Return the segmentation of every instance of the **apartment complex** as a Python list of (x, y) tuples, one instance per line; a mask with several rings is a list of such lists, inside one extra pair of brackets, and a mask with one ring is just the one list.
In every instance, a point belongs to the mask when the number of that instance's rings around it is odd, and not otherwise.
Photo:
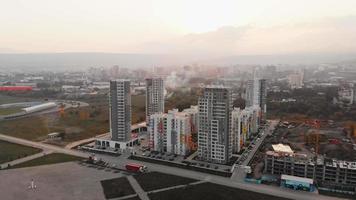
[(164, 111), (164, 83), (162, 78), (148, 78), (150, 79), (146, 79), (146, 119), (147, 123), (149, 120), (149, 116), (156, 113), (163, 113)]
[(191, 118), (190, 114), (183, 112), (178, 112), (178, 109), (169, 110), (168, 113), (155, 113), (150, 116), (150, 148), (155, 151), (171, 153), (179, 155), (185, 155), (190, 152), (191, 132), (192, 129), (191, 124)]
[(130, 84), (130, 80), (119, 79), (121, 80), (114, 80), (110, 81), (110, 95), (109, 99), (110, 107), (110, 126), (111, 140), (115, 141), (124, 142), (128, 142), (131, 138), (131, 105)]
[(198, 106), (192, 106), (191, 104), (190, 108), (184, 109), (182, 112), (189, 115), (190, 118), (191, 130), (192, 133), (197, 133), (198, 129), (198, 123), (199, 117), (198, 119), (199, 110)]
[(261, 119), (260, 118), (260, 107), (258, 106), (253, 106), (249, 107), (244, 108), (246, 109), (235, 108), (232, 112), (232, 128), (233, 148), (233, 152), (236, 153), (240, 152), (242, 148), (250, 137), (252, 136), (250, 135), (257, 133), (258, 131)]
[(232, 93), (230, 88), (222, 86), (207, 86), (204, 90), (198, 101), (199, 112), (198, 141), (198, 157), (202, 160), (210, 162), (219, 163), (224, 164), (228, 162), (232, 156), (233, 141), (231, 132), (232, 128), (231, 123), (231, 114), (233, 109), (232, 100)]

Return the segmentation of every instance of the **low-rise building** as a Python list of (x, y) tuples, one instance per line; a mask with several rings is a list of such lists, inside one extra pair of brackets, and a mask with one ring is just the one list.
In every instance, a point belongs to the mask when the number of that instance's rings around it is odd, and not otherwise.
[(149, 129), (150, 137), (150, 149), (155, 151), (171, 153), (181, 155), (186, 155), (190, 152), (189, 143), (191, 135), (191, 119), (189, 114), (184, 112), (178, 112), (178, 109), (169, 110), (168, 113), (155, 113), (150, 116), (150, 125)]
[(267, 151), (265, 155), (264, 168), (264, 172), (269, 174), (282, 175), (282, 174), (295, 176), (309, 178), (314, 180), (321, 184), (336, 185), (344, 185), (353, 186), (356, 190), (356, 162), (351, 162), (327, 158), (322, 156), (310, 156), (303, 154), (292, 152), (286, 151)]
[(260, 114), (261, 110), (260, 110), (259, 106), (252, 106), (244, 109), (236, 108), (232, 111), (232, 126), (233, 148), (233, 152), (236, 153), (240, 152), (242, 148), (251, 136), (252, 134), (257, 133), (259, 128), (260, 122), (261, 121)]

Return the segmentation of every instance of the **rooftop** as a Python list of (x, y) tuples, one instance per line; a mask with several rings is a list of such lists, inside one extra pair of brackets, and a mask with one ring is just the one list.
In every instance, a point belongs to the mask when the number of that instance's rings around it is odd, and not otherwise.
[(281, 177), (281, 179), (286, 180), (290, 180), (294, 181), (303, 182), (311, 184), (313, 184), (313, 179), (306, 178), (294, 176), (282, 174)]
[(294, 154), (294, 152), (290, 147), (289, 145), (285, 145), (280, 143), (281, 144), (278, 144), (272, 145), (273, 150), (278, 153)]

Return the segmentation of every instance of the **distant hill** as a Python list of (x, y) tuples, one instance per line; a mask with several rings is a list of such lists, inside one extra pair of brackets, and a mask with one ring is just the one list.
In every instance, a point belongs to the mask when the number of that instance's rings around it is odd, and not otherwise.
[(104, 66), (104, 67), (116, 65), (131, 67), (145, 67), (154, 66), (158, 64), (166, 64), (173, 63), (177, 61), (174, 56), (162, 55), (131, 54), (105, 53), (36, 53), (32, 54), (0, 54), (0, 68), (9, 68), (26, 69), (30, 68), (35, 70), (48, 69), (59, 69), (63, 70), (72, 69), (80, 69), (92, 67), (99, 67)]
[(112, 53), (45, 53), (23, 54), (10, 54), (0, 54), (0, 68), (3, 69), (36, 70), (65, 70), (82, 69), (92, 67), (109, 67), (115, 65), (132, 68), (174, 65), (180, 65), (196, 63), (214, 65), (212, 64), (221, 65), (248, 64), (305, 64), (328, 63), (336, 63), (348, 60), (356, 60), (356, 54), (308, 54), (286, 55), (267, 55), (245, 56), (234, 56), (215, 58), (211, 56), (195, 56), (173, 55), (128, 54)]

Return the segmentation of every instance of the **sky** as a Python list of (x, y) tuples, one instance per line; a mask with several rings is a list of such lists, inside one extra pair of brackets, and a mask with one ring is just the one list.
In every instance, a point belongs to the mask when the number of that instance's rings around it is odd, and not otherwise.
[(131, 53), (177, 54), (235, 55), (312, 53), (325, 52), (356, 52), (356, 0), (350, 0), (30, 0), (0, 0), (0, 53), (7, 53), (19, 52), (28, 53), (67, 52), (98, 52)]

